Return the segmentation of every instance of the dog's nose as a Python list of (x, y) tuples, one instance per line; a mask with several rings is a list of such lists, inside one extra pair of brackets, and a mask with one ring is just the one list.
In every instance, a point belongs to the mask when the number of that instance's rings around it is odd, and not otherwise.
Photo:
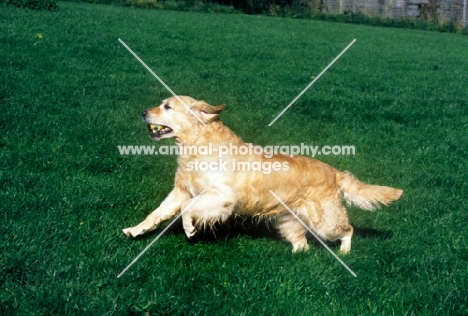
[(147, 110), (143, 110), (142, 113), (142, 119), (145, 120), (147, 115)]

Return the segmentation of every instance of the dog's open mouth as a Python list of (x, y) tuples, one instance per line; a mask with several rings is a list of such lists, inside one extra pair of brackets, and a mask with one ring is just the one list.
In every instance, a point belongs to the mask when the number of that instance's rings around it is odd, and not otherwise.
[(171, 133), (173, 131), (170, 127), (162, 125), (148, 124), (148, 128), (150, 135), (151, 138), (158, 139), (163, 138), (161, 137), (165, 134)]

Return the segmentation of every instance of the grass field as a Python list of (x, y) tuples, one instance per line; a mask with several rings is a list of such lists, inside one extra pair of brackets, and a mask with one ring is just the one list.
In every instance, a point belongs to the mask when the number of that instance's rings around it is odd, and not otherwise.
[[(468, 36), (245, 15), (218, 15), (136, 10), (108, 6), (62, 3), (58, 13), (40, 12), (2, 7), (0, 11), (0, 195), (0, 315), (10, 315), (464, 315), (468, 313), (467, 189), (468, 117)], [(158, 232), (136, 240), (127, 239), (120, 230), (141, 221), (171, 190), (176, 163), (172, 156), (120, 156), (117, 145), (172, 145), (172, 141), (151, 142), (139, 113), (170, 95), (118, 41), (120, 37), (177, 93), (205, 100), (211, 104), (228, 104), (220, 118), (247, 142), (263, 145), (301, 144), (322, 145), (355, 145), (355, 156), (318, 156), (322, 160), (342, 170), (349, 170), (363, 181), (402, 188), (406, 192), (401, 201), (373, 213), (349, 208), (350, 219), (356, 230), (351, 253), (341, 258), (358, 274), (355, 279), (322, 246), (311, 239), (311, 251), (292, 255), (290, 245), (262, 225), (257, 230), (251, 225), (223, 228), (216, 239), (206, 232), (196, 243), (187, 240), (179, 224), (169, 231), (121, 279), (115, 276), (152, 241)], [(267, 124), (355, 37), (358, 42), (294, 105), (270, 128)]]

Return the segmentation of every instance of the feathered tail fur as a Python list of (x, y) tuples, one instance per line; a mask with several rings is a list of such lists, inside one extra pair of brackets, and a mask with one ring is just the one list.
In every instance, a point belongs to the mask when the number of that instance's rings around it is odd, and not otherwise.
[(402, 190), (385, 186), (369, 185), (361, 182), (348, 172), (337, 173), (337, 181), (338, 187), (343, 198), (349, 205), (354, 205), (365, 210), (372, 211), (378, 208), (382, 205), (386, 205), (400, 198), (403, 192)]

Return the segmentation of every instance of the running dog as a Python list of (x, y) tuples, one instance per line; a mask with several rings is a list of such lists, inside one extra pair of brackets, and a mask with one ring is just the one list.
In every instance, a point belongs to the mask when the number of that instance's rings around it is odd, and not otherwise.
[[(148, 124), (150, 137), (155, 140), (174, 138), (178, 149), (178, 168), (176, 172), (174, 188), (157, 209), (147, 216), (145, 220), (136, 226), (123, 229), (125, 235), (134, 237), (156, 229), (163, 222), (181, 213), (183, 228), (187, 237), (191, 238), (200, 229), (226, 220), (233, 215), (260, 217), (276, 216), (277, 226), (282, 236), (291, 243), (293, 252), (304, 251), (309, 248), (306, 237), (307, 229), (291, 212), (292, 211), (320, 237), (325, 240), (341, 240), (340, 251), (344, 255), (350, 251), (353, 228), (349, 223), (347, 212), (341, 200), (365, 210), (372, 211), (382, 205), (386, 205), (400, 198), (404, 191), (390, 187), (364, 184), (348, 172), (342, 172), (320, 161), (307, 157), (276, 154), (268, 156), (245, 150), (248, 146), (218, 119), (225, 105), (213, 106), (186, 96), (177, 96), (165, 100), (157, 107), (142, 111), (143, 120)], [(204, 150), (192, 150), (203, 147)], [(265, 172), (267, 166), (271, 172)], [(272, 193), (279, 197), (280, 202)]]

